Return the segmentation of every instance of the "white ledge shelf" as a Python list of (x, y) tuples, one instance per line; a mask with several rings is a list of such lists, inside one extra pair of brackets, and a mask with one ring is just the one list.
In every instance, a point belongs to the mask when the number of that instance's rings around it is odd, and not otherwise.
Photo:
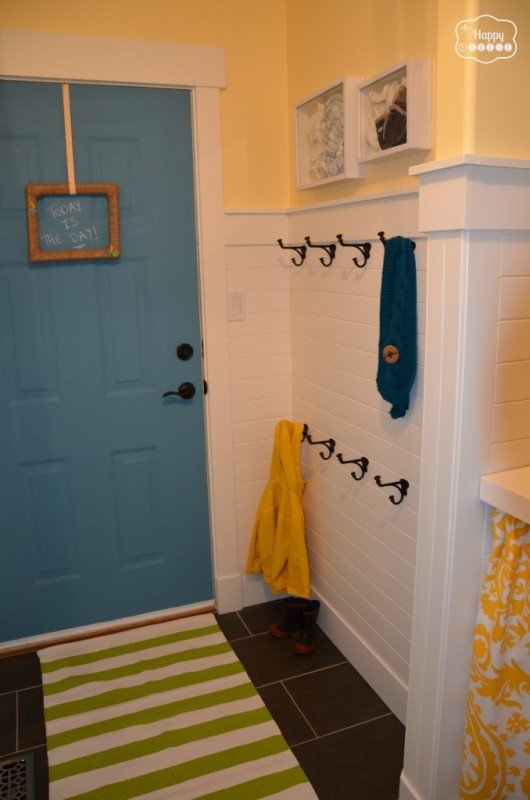
[(482, 477), (480, 487), (480, 498), (487, 503), (525, 522), (530, 523), (530, 466), (491, 474)]

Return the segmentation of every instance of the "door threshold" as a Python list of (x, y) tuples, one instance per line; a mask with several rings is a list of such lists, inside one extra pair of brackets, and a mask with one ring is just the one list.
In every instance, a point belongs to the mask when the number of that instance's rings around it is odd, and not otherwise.
[(198, 603), (143, 614), (110, 621), (53, 632), (0, 643), (0, 658), (40, 649), (58, 644), (62, 644), (124, 631), (153, 624), (197, 615), (216, 612), (216, 606), (213, 600), (209, 600)]

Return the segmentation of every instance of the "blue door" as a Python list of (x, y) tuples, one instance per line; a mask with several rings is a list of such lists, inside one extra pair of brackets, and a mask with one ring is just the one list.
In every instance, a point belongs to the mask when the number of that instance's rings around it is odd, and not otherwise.
[[(111, 260), (28, 263), (24, 202), (24, 184), (67, 182), (61, 90), (59, 84), (0, 82), (0, 316), (0, 641), (207, 600), (213, 597), (205, 457), (201, 347), (198, 302), (190, 93), (183, 90), (77, 85), (70, 89), (77, 182), (116, 182), (120, 191), (121, 258)], [(161, 397), (168, 390), (177, 390), (182, 382), (192, 382), (197, 390), (194, 398)], [(181, 343), (191, 344), (192, 356), (181, 360), (176, 350)]]

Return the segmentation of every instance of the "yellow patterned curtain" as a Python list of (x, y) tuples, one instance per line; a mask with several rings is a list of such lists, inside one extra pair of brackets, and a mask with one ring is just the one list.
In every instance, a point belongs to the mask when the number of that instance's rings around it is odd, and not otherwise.
[(460, 800), (524, 800), (530, 797), (530, 525), (496, 510), (493, 516), (493, 546), (488, 571), (483, 582), (475, 634), (460, 784)]

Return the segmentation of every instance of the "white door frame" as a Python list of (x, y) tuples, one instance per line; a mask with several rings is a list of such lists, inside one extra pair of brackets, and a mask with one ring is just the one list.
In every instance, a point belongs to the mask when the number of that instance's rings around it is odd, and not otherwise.
[(205, 368), (209, 391), (205, 398), (205, 424), (213, 565), (216, 601), (219, 611), (224, 612), (241, 608), (241, 578), (238, 571), (231, 410), (226, 300), (224, 213), (222, 190), (221, 138), (219, 92), (225, 84), (224, 50), (219, 48), (4, 29), (0, 29), (0, 79), (113, 84), (190, 89), (192, 93), (196, 204), (201, 324), (204, 342)]

